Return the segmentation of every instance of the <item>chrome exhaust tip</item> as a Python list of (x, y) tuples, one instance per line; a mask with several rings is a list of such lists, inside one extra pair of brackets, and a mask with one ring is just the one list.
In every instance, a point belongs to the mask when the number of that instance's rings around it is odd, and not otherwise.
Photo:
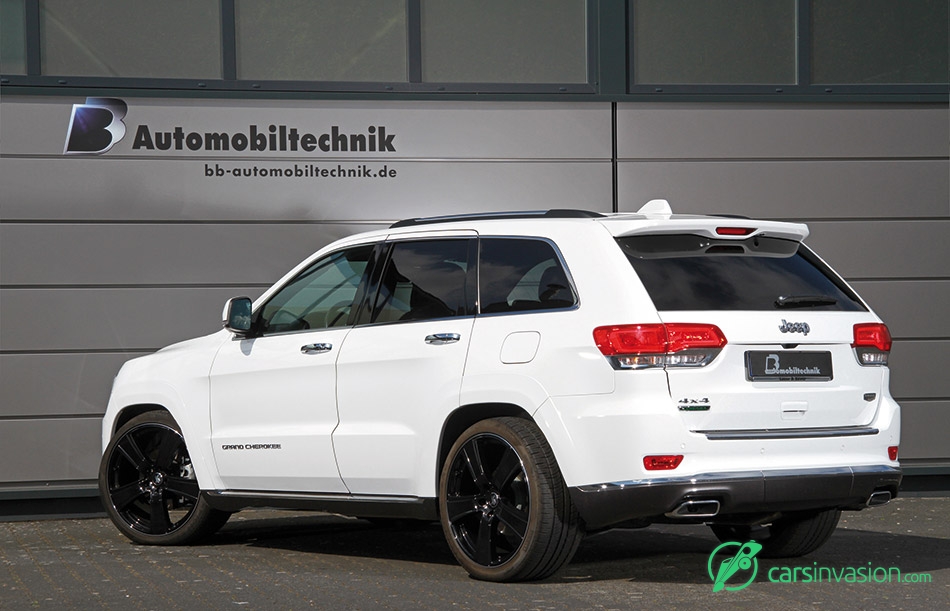
[(698, 518), (715, 517), (719, 512), (721, 503), (717, 500), (691, 500), (682, 503), (672, 511), (665, 514), (668, 518)]
[(876, 491), (870, 495), (866, 503), (867, 508), (887, 504), (891, 500), (892, 496), (889, 491)]

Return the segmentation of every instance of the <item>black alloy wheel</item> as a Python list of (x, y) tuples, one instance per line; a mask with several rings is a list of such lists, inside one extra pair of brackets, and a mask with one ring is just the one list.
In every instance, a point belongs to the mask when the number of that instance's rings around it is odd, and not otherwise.
[(496, 434), (485, 433), (470, 437), (457, 453), (446, 489), (446, 510), (453, 536), (466, 555), (481, 565), (491, 567), (498, 566), (508, 561), (521, 546), (526, 534), (530, 508), (530, 495), (527, 476), (520, 458), (512, 446)]
[(534, 422), (517, 418), (499, 418), (481, 421), (469, 428), (455, 443), (444, 466), (441, 479), (440, 512), (444, 532), (454, 555), (470, 574), (477, 578), (493, 581), (515, 581), (544, 578), (552, 574), (571, 558), (582, 536), (579, 520), (550, 449)]
[(174, 545), (187, 543), (216, 530), (227, 520), (229, 514), (212, 509), (203, 501), (184, 439), (176, 423), (166, 412), (149, 412), (134, 418), (121, 428), (107, 446), (100, 468), (99, 485), (103, 503), (112, 520), (126, 536), (139, 543)]

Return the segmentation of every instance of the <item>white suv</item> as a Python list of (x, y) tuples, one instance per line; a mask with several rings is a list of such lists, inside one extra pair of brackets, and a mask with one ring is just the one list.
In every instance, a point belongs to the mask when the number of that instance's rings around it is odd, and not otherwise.
[(802, 224), (734, 218), (673, 215), (664, 200), (654, 200), (636, 214), (603, 214), (570, 210), (414, 219), (338, 241), (311, 256), (255, 301), (234, 298), (225, 306), (224, 330), (128, 362), (117, 376), (103, 425), (104, 453), (98, 478), (103, 501), (118, 529), (138, 543), (183, 544), (215, 531), (233, 511), (252, 506), (318, 509), (359, 517), (440, 520), (453, 554), (472, 576), (490, 581), (544, 579), (570, 560), (584, 532), (659, 522), (708, 523), (720, 540), (758, 540), (765, 556), (797, 556), (816, 550), (832, 534), (841, 512), (881, 504), (896, 496), (901, 477), (898, 460), (899, 408), (888, 392), (889, 330), (842, 279), (802, 243), (808, 229)]

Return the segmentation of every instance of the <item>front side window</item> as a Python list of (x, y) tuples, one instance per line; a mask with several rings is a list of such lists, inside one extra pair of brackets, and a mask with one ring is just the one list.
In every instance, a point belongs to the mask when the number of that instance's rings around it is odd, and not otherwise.
[(305, 330), (323, 329), (351, 325), (350, 317), (356, 301), (358, 289), (373, 251), (373, 246), (362, 246), (332, 254), (317, 261), (277, 292), (261, 309), (257, 323), (261, 334), (266, 335)]
[(480, 308), (481, 314), (528, 311), (568, 308), (576, 305), (577, 299), (571, 283), (556, 251), (550, 243), (541, 239), (508, 238), (482, 238), (480, 242), (479, 264)]
[(448, 239), (395, 243), (381, 278), (373, 312), (372, 323), (383, 323), (401, 321), (417, 321), (474, 314), (475, 306), (474, 274), (470, 272), (471, 253), (474, 249), (475, 239)]

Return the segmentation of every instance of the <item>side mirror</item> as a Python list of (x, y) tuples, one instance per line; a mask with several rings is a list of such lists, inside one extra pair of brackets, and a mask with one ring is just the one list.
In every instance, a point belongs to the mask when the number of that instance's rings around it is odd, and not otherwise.
[(222, 316), (223, 327), (236, 334), (241, 335), (247, 334), (251, 329), (252, 301), (247, 297), (236, 297), (228, 300), (225, 305)]

